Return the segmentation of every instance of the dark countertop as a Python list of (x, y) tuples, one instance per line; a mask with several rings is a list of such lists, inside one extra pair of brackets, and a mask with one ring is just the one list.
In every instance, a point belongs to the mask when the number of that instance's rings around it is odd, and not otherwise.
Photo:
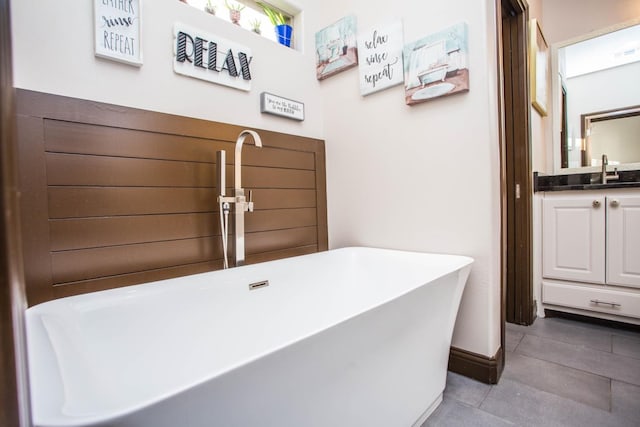
[(640, 170), (631, 170), (627, 171), (618, 171), (619, 179), (610, 181), (605, 184), (600, 183), (601, 177), (601, 173), (589, 173), (558, 175), (541, 175), (537, 172), (534, 172), (534, 192), (547, 191), (586, 190), (597, 190), (617, 188), (627, 188), (640, 187)]

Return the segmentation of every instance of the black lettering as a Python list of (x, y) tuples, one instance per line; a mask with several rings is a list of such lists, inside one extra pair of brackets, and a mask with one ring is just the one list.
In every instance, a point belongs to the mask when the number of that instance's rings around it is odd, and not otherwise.
[(241, 51), (238, 55), (241, 69), (242, 76), (244, 80), (251, 80), (250, 65), (250, 63), (252, 59), (252, 57), (248, 59), (246, 54), (242, 52)]
[(195, 38), (194, 47), (194, 66), (205, 68), (203, 64), (203, 51), (207, 49), (206, 47), (203, 47), (204, 42), (208, 41), (198, 37)]
[(219, 71), (217, 68), (217, 43), (211, 42), (209, 42), (208, 55), (208, 67), (206, 67), (210, 70)]
[(238, 74), (236, 64), (234, 59), (232, 50), (230, 49), (229, 49), (226, 55), (226, 57), (223, 65), (221, 69), (221, 71), (223, 70), (227, 70), (230, 76), (234, 77), (238, 77)]
[(177, 40), (176, 59), (179, 62), (184, 62), (185, 60), (188, 62), (192, 62), (191, 59), (192, 54), (187, 54), (187, 41), (188, 39), (193, 47), (194, 41), (191, 36), (181, 31), (178, 34)]

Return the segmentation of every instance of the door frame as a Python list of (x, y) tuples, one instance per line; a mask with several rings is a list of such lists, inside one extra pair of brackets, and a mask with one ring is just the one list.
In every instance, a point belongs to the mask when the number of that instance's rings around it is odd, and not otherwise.
[[(506, 322), (527, 325), (532, 324), (535, 318), (535, 302), (533, 296), (532, 241), (532, 228), (533, 179), (531, 163), (531, 129), (530, 120), (531, 108), (529, 88), (529, 12), (526, 0), (501, 0), (497, 8), (500, 14), (498, 36), (500, 46), (499, 65), (502, 92), (500, 96), (500, 130), (502, 214), (502, 246), (501, 269), (503, 318)], [(504, 326), (502, 332), (502, 341), (504, 346)]]
[(0, 426), (30, 426), (30, 413), (28, 383), (26, 369), (26, 353), (24, 319), (26, 305), (19, 220), (18, 201), (17, 161), (16, 162), (17, 146), (15, 135), (15, 107), (12, 66), (10, 0), (0, 0), (0, 212), (2, 212), (0, 223)]

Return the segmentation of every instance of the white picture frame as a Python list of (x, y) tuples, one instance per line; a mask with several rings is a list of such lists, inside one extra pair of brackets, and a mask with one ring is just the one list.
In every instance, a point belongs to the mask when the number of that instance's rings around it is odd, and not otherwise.
[(548, 93), (547, 93), (549, 70), (549, 48), (539, 23), (536, 19), (530, 19), (530, 42), (529, 46), (530, 64), (530, 92), (531, 101), (533, 106), (541, 116), (547, 116)]
[(122, 2), (114, 2), (106, 0), (94, 0), (94, 42), (95, 56), (139, 67), (143, 65), (141, 33), (141, 8), (142, 0), (129, 0)]
[(316, 59), (316, 76), (318, 80), (322, 80), (346, 70), (354, 67), (358, 64), (357, 41), (357, 20), (355, 15), (349, 15), (328, 26), (315, 33)]
[(413, 105), (446, 96), (469, 91), (469, 56), (468, 27), (464, 21), (445, 29), (431, 34), (404, 45), (405, 97), (406, 105)]
[(403, 60), (403, 25), (402, 20), (396, 20), (370, 29), (359, 34), (357, 40), (359, 62), (358, 66), (359, 70), (360, 90), (361, 95), (365, 96), (403, 83), (404, 79)]

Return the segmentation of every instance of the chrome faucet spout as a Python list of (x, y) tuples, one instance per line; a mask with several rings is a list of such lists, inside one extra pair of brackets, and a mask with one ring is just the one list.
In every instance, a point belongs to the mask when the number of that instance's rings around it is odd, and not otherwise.
[(234, 187), (236, 191), (242, 189), (241, 180), (241, 168), (242, 166), (241, 161), (242, 147), (245, 139), (249, 135), (253, 138), (255, 146), (258, 147), (262, 147), (262, 142), (260, 137), (255, 131), (249, 130), (243, 130), (239, 135), (236, 142), (235, 152), (234, 167)]
[(615, 168), (613, 174), (610, 174), (607, 172), (608, 158), (606, 154), (603, 154), (602, 157), (601, 181), (602, 184), (607, 184), (608, 181), (614, 180), (618, 180), (619, 176), (617, 172), (617, 168)]
[(243, 144), (247, 136), (252, 136), (256, 147), (262, 147), (262, 142), (260, 137), (255, 131), (249, 130), (243, 130), (239, 135), (236, 142), (234, 168), (234, 206), (235, 250), (235, 265), (238, 266), (245, 264), (245, 234), (244, 215), (246, 211), (253, 212), (253, 208), (252, 191), (249, 192), (249, 199), (248, 202), (241, 184), (242, 168), (242, 161), (241, 157)]

